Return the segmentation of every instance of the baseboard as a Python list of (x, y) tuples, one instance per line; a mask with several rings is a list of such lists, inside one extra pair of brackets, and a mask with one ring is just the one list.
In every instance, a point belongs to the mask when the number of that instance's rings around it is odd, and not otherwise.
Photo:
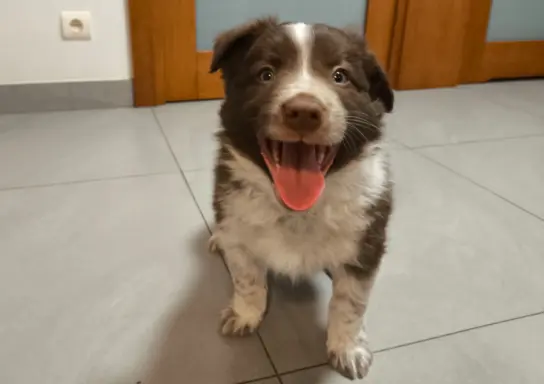
[(213, 52), (211, 51), (199, 51), (197, 54), (197, 70), (198, 92), (198, 99), (219, 99), (224, 97), (223, 84), (220, 73), (219, 72), (212, 74), (209, 73), (210, 65), (212, 60)]
[(481, 69), (481, 79), (485, 81), (493, 79), (510, 78), (533, 77), (544, 76), (544, 39), (537, 41), (520, 41), (498, 42), (490, 42), (485, 45)]
[(94, 109), (128, 107), (133, 106), (132, 80), (80, 82), (27, 84), (7, 85), (0, 85), (0, 113), (22, 113), (64, 110)]

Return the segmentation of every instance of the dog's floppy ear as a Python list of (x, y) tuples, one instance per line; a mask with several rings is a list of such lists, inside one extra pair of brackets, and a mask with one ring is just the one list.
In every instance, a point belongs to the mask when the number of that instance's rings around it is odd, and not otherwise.
[(232, 54), (240, 50), (242, 51), (248, 48), (251, 43), (264, 31), (268, 28), (279, 25), (277, 19), (272, 17), (263, 18), (257, 19), (224, 32), (218, 35), (214, 42), (212, 62), (210, 68), (210, 73), (213, 73), (223, 68), (224, 64)]
[(393, 110), (394, 100), (394, 95), (386, 75), (382, 69), (373, 53), (369, 50), (366, 42), (359, 28), (350, 27), (344, 30), (356, 46), (356, 50), (362, 53), (362, 62), (363, 70), (366, 76), (370, 86), (369, 93), (372, 100), (379, 100), (383, 105), (386, 112), (390, 112)]
[(380, 100), (384, 107), (386, 112), (390, 112), (393, 110), (394, 102), (394, 95), (386, 75), (379, 64), (375, 56), (365, 48), (365, 52), (363, 58), (363, 68), (369, 82), (370, 88), (369, 94), (370, 94), (372, 100)]

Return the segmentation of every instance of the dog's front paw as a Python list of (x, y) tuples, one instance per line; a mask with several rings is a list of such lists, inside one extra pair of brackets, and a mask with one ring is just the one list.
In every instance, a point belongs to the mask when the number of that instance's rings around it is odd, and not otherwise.
[(208, 242), (208, 249), (210, 253), (219, 253), (220, 249), (218, 244), (218, 240), (216, 236), (213, 234), (212, 234), (209, 239)]
[(247, 313), (244, 315), (238, 314), (233, 308), (229, 307), (221, 313), (221, 331), (224, 336), (246, 336), (252, 334), (257, 328), (262, 320), (262, 316), (251, 313)]
[(344, 347), (329, 349), (329, 360), (331, 365), (341, 374), (353, 380), (356, 379), (361, 379), (366, 376), (372, 363), (372, 353), (364, 340), (354, 345), (348, 347)]

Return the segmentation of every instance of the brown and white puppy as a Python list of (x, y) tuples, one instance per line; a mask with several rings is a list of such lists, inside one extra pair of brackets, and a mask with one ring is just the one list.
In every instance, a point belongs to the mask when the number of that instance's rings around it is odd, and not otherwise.
[(267, 304), (267, 272), (272, 271), (295, 279), (325, 270), (329, 271), (333, 281), (333, 294), (329, 310), (327, 349), (333, 366), (351, 378), (360, 378), (366, 375), (372, 360), (363, 323), (363, 319), (373, 282), (385, 248), (386, 228), (391, 208), (391, 186), (387, 157), (383, 150), (381, 120), (384, 113), (393, 110), (393, 94), (385, 76), (360, 35), (324, 25), (311, 25), (300, 23), (278, 23), (274, 18), (257, 20), (221, 34), (215, 42), (211, 72), (222, 70), (226, 97), (220, 112), (222, 129), (218, 135), (220, 144), (215, 173), (214, 205), (216, 224), (210, 245), (223, 253), (232, 277), (234, 292), (231, 303), (222, 316), (222, 333), (241, 334), (255, 330), (262, 320)]

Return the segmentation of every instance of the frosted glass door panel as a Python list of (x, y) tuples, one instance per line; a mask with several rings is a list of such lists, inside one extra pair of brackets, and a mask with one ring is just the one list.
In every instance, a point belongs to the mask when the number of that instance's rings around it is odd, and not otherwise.
[(325, 23), (340, 27), (353, 25), (364, 26), (364, 21), (366, 10), (366, 0), (196, 0), (197, 38), (197, 49), (200, 51), (212, 49), (214, 37), (220, 32), (256, 17), (270, 15), (276, 15), (283, 21), (299, 21), (311, 23)]
[(488, 41), (505, 41), (528, 40), (544, 40), (544, 0), (493, 0), (487, 36)]

